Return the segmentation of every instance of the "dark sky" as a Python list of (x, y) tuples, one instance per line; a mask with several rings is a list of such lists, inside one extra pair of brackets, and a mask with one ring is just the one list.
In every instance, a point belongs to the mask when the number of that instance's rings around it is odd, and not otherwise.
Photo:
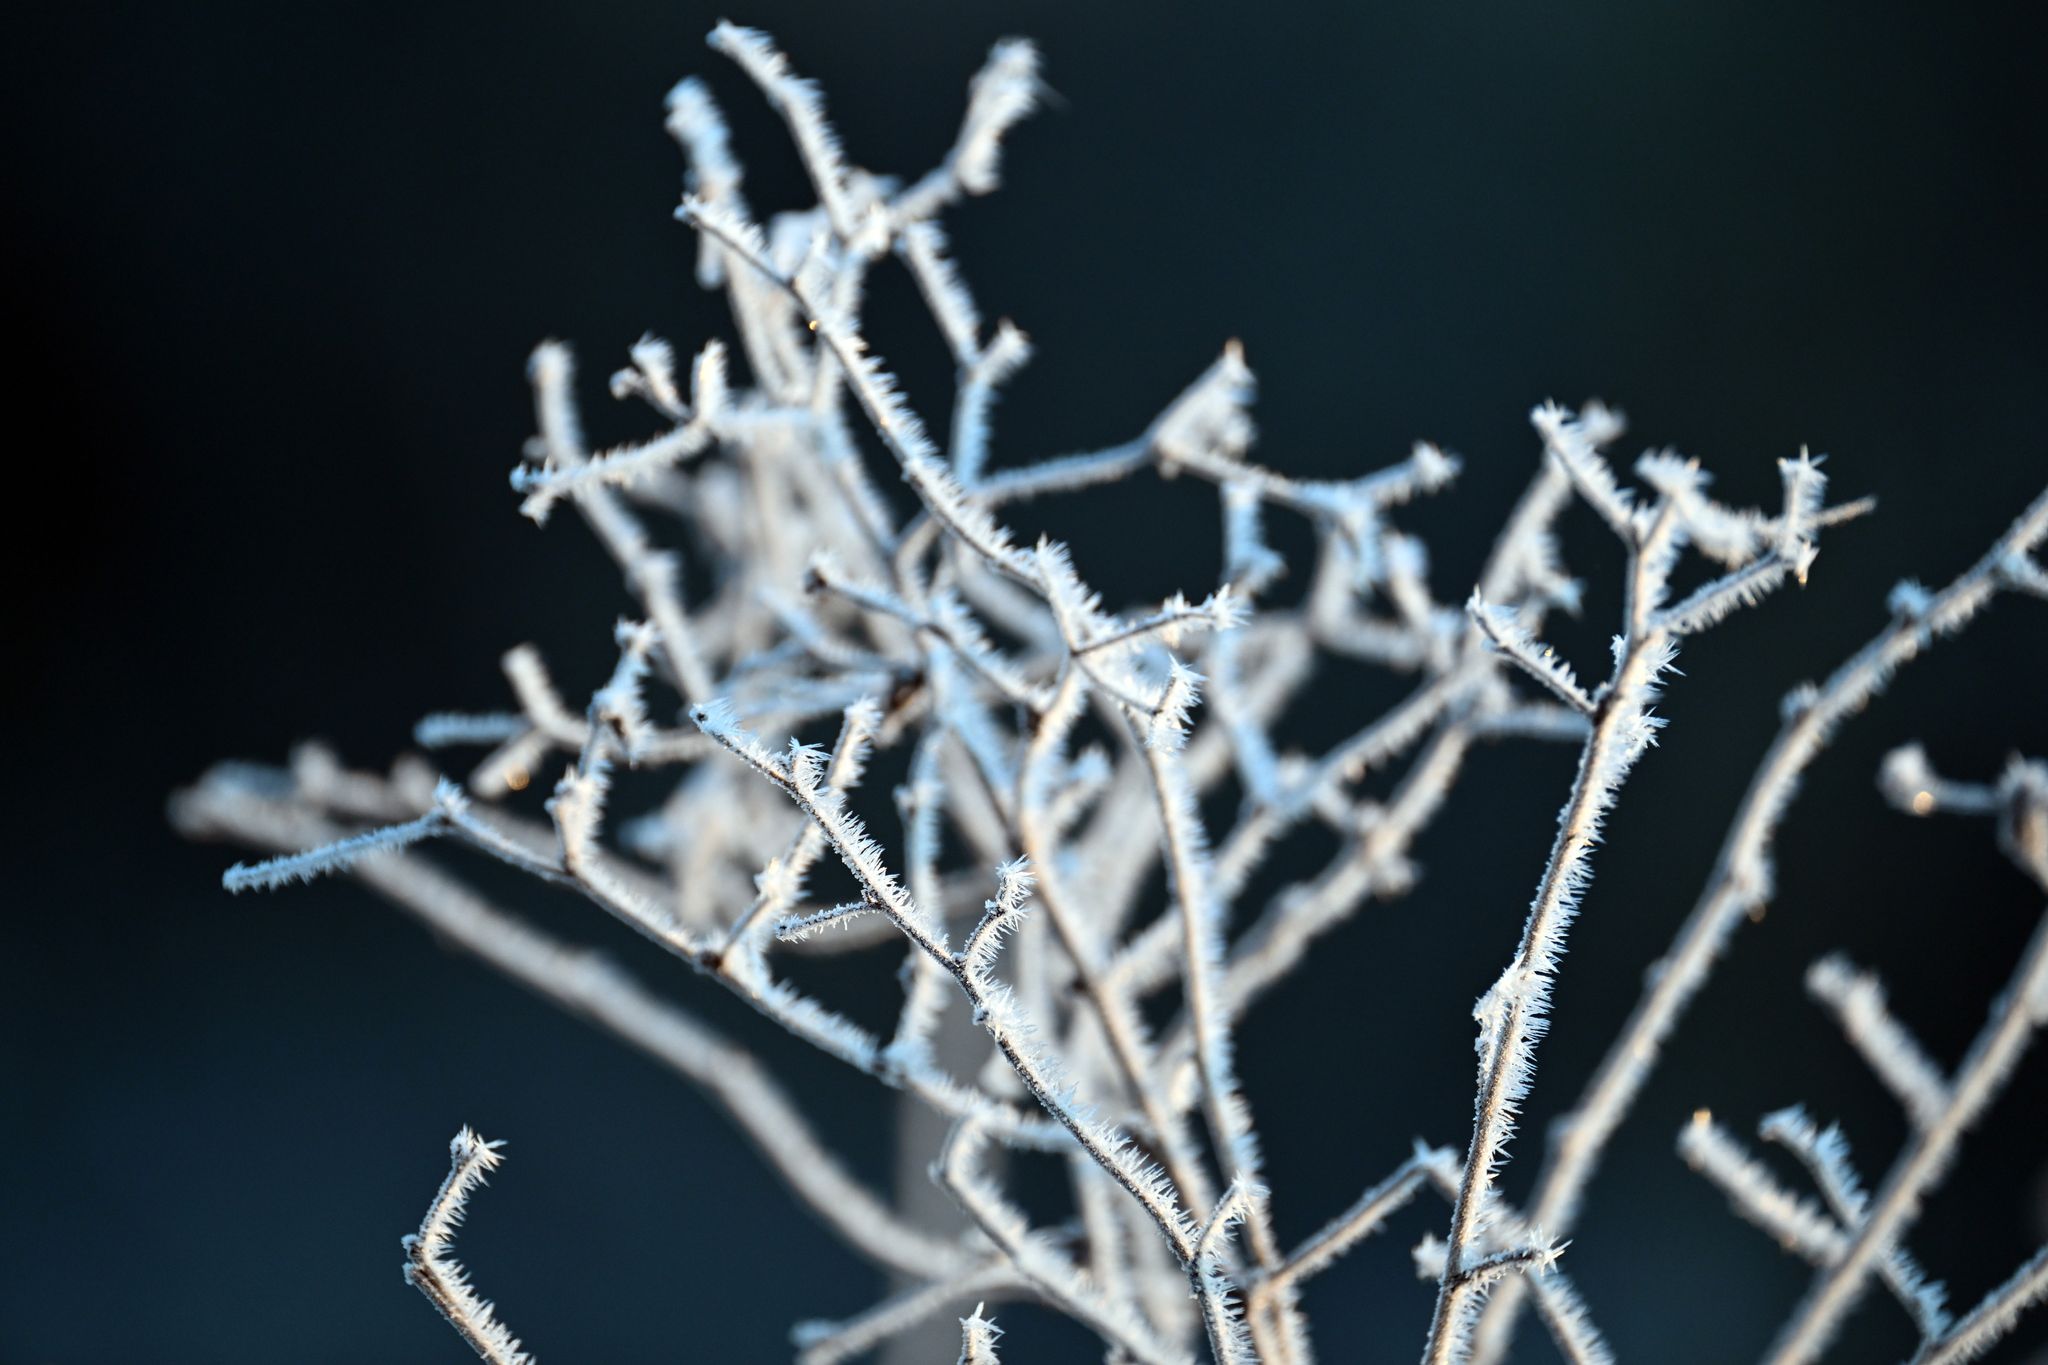
[[(702, 37), (719, 13), (695, 4), (76, 4), (10, 19), (8, 224), (13, 468), (32, 479), (7, 538), (19, 756), (8, 789), (6, 938), (0, 948), (0, 1362), (456, 1361), (463, 1350), (398, 1278), (398, 1236), (416, 1222), (457, 1124), (509, 1139), (512, 1156), (464, 1243), (481, 1283), (547, 1360), (778, 1360), (790, 1320), (860, 1309), (881, 1286), (801, 1214), (698, 1095), (461, 959), (346, 884), (230, 901), (217, 887), (225, 850), (181, 846), (162, 820), (166, 794), (220, 756), (275, 759), (306, 734), (381, 765), (425, 710), (499, 705), (498, 654), (533, 639), (585, 686), (602, 668), (618, 580), (568, 518), (542, 533), (516, 516), (503, 479), (530, 427), (522, 360), (540, 337), (571, 338), (600, 373), (649, 327), (690, 348), (729, 324), (693, 283), (660, 97), (679, 75), (707, 73), (730, 113), (758, 206), (793, 207), (801, 185), (777, 127)], [(949, 142), (966, 78), (1000, 35), (1038, 37), (1059, 103), (1013, 137), (1003, 193), (956, 216), (957, 256), (987, 311), (1026, 327), (1040, 355), (999, 408), (997, 459), (1020, 460), (1130, 436), (1234, 335), (1260, 374), (1264, 461), (1333, 476), (1387, 464), (1424, 436), (1465, 455), (1461, 485), (1406, 520), (1433, 541), (1439, 595), (1455, 599), (1536, 458), (1527, 408), (1599, 394), (1631, 413), (1632, 440), (1701, 455), (1736, 502), (1772, 496), (1775, 459), (1811, 445), (1845, 493), (1879, 493), (1879, 515), (1830, 536), (1811, 583), (1689, 652), (1664, 741), (1630, 786), (1574, 944), (1510, 1193), (1525, 1189), (1542, 1123), (1575, 1092), (1698, 889), (1784, 692), (1875, 632), (1894, 579), (1947, 580), (2048, 481), (2048, 83), (2017, 7), (1862, 5), (1063, 6), (768, 4), (742, 10), (824, 83), (854, 160), (883, 171), (921, 171)], [(1675, 1160), (1670, 1139), (1699, 1105), (1742, 1125), (1795, 1099), (1842, 1121), (1875, 1179), (1904, 1123), (1798, 987), (1806, 963), (1835, 947), (1885, 971), (1898, 1009), (1953, 1063), (2041, 909), (1980, 828), (1890, 815), (1870, 783), (1879, 755), (1910, 737), (1965, 776), (2048, 747), (2048, 606), (2015, 601), (1908, 674), (1815, 771), (1785, 832), (1778, 903), (1740, 939), (1618, 1144), (1569, 1260), (1624, 1359), (1717, 1362), (1756, 1354), (1807, 1278)], [(1411, 1135), (1461, 1144), (1470, 1116), (1470, 1003), (1508, 955), (1570, 774), (1565, 754), (1486, 754), (1419, 854), (1426, 876), (1412, 898), (1366, 912), (1246, 1028), (1243, 1067), (1271, 1149), (1283, 1238), (1302, 1236), (1400, 1158)], [(2041, 1113), (2048, 1060), (2025, 1064), (1911, 1241), (1929, 1270), (1970, 1303), (2048, 1233)], [(1412, 1358), (1430, 1308), (1405, 1249), (1444, 1221), (1432, 1206), (1316, 1285), (1325, 1359)], [(538, 907), (763, 1048), (873, 1179), (886, 1177), (887, 1104), (575, 912)], [(1049, 520), (1115, 602), (1189, 586), (1184, 552), (1127, 531), (1149, 492), (1069, 504)], [(1595, 585), (1581, 658), (1597, 663), (1617, 560), (1579, 513), (1567, 549)], [(1903, 1316), (1873, 1299), (1838, 1354), (1857, 1361), (1905, 1355)], [(1063, 1359), (1074, 1339), (1018, 1313), (1012, 1359)], [(937, 352), (899, 326), (912, 400), (937, 392)], [(907, 317), (885, 292), (877, 332)]]

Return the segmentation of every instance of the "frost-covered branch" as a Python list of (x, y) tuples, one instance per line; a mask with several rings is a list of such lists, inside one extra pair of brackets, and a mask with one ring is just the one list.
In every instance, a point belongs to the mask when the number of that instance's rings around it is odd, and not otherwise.
[[(1846, 1229), (1858, 1229), (1864, 1218), (1869, 1200), (1852, 1162), (1846, 1138), (1836, 1124), (1818, 1130), (1798, 1106), (1765, 1116), (1759, 1127), (1759, 1135), (1788, 1149), (1808, 1170), (1837, 1221)], [(1943, 1288), (1929, 1281), (1904, 1247), (1894, 1246), (1884, 1255), (1878, 1271), (1925, 1336), (1938, 1336), (1949, 1323)]]
[(447, 819), (441, 810), (435, 809), (415, 819), (347, 836), (304, 851), (282, 855), (253, 864), (235, 864), (221, 877), (224, 888), (231, 892), (278, 889), (298, 882), (309, 882), (321, 876), (349, 871), (363, 858), (380, 853), (395, 851), (447, 832)]
[(1709, 1111), (1699, 1110), (1680, 1132), (1677, 1151), (1690, 1167), (1716, 1183), (1739, 1214), (1769, 1234), (1780, 1246), (1816, 1265), (1833, 1265), (1840, 1260), (1849, 1242), (1840, 1225), (1814, 1202), (1787, 1189), (1744, 1149), (1739, 1140), (1714, 1121)]
[(1546, 646), (1541, 646), (1520, 628), (1512, 613), (1488, 606), (1476, 588), (1467, 606), (1468, 613), (1484, 633), (1492, 646), (1573, 710), (1587, 716), (1595, 714), (1596, 704), (1580, 685), (1571, 667)]
[(1358, 1242), (1376, 1232), (1391, 1215), (1407, 1204), (1428, 1181), (1431, 1168), (1458, 1162), (1458, 1154), (1447, 1148), (1428, 1149), (1418, 1143), (1414, 1154), (1385, 1179), (1367, 1189), (1353, 1205), (1287, 1256), (1283, 1264), (1253, 1287), (1255, 1296), (1270, 1292), (1273, 1284), (1304, 1281), (1328, 1267)]
[[(1547, 1026), (1551, 986), (1569, 926), (1590, 876), (1588, 860), (1605, 816), (1635, 760), (1653, 741), (1660, 722), (1649, 713), (1660, 677), (1676, 652), (1667, 635), (1647, 625), (1669, 571), (1674, 515), (1667, 504), (1640, 540), (1631, 536), (1631, 605), (1627, 633), (1617, 639), (1615, 670), (1600, 691), (1593, 727), (1581, 751), (1578, 774), (1559, 819), (1558, 832), (1513, 960), (1475, 1008), (1480, 1064), (1473, 1133), (1465, 1158), (1425, 1359), (1433, 1363), (1457, 1360), (1468, 1345), (1470, 1312), (1484, 1280), (1465, 1271), (1465, 1259), (1479, 1229), (1484, 1194), (1491, 1186), (1533, 1072), (1535, 1045)], [(1575, 472), (1579, 488), (1605, 516), (1623, 503), (1600, 495), (1601, 484)], [(1538, 411), (1539, 425), (1559, 420), (1547, 409)]]
[(2048, 762), (2013, 757), (1996, 784), (1976, 784), (1948, 780), (1936, 773), (1919, 745), (1913, 743), (1890, 752), (1880, 772), (1880, 789), (1896, 808), (1921, 817), (1933, 813), (1996, 816), (2000, 846), (2010, 859), (2044, 890), (2048, 892)]
[(897, 197), (891, 207), (895, 217), (908, 221), (922, 220), (964, 195), (982, 196), (998, 188), (1002, 142), (1012, 127), (1035, 110), (1044, 93), (1039, 73), (1040, 57), (1030, 41), (1011, 37), (994, 44), (984, 65), (970, 81), (968, 107), (955, 140), (941, 164)]
[(492, 1304), (478, 1297), (452, 1253), (456, 1230), (464, 1220), (469, 1198), (502, 1161), (501, 1142), (487, 1142), (465, 1126), (450, 1143), (450, 1168), (416, 1232), (402, 1239), (407, 1255), (404, 1271), (406, 1281), (419, 1290), (480, 1358), (494, 1365), (528, 1365), (534, 1359), (496, 1316)]
[(1916, 1126), (1924, 1130), (1945, 1110), (1950, 1097), (1947, 1079), (1913, 1035), (1888, 1010), (1881, 981), (1872, 973), (1858, 971), (1846, 958), (1834, 954), (1815, 963), (1806, 974), (1807, 991), (1834, 1013), (1847, 1038), (1905, 1109)]
[(2012, 1332), (2022, 1314), (2048, 1300), (2048, 1246), (2041, 1248), (2010, 1277), (1937, 1339), (1924, 1342), (1909, 1365), (1962, 1365), (1980, 1357)]
[(970, 1125), (957, 1125), (940, 1157), (934, 1176), (1018, 1274), (1046, 1297), (1136, 1360), (1158, 1365), (1185, 1360), (1185, 1356), (1157, 1339), (1149, 1328), (1092, 1282), (1086, 1271), (1069, 1260), (1043, 1232), (1032, 1230), (1022, 1212), (1006, 1201), (977, 1165), (985, 1137)]
[(961, 1320), (962, 1346), (957, 1365), (1000, 1365), (996, 1343), (1002, 1332), (992, 1320), (984, 1317), (981, 1305), (970, 1317)]

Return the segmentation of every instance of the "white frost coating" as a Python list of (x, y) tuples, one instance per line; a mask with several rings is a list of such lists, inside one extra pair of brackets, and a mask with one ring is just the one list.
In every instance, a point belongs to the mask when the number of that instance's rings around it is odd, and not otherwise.
[(1082, 1267), (1072, 1262), (1043, 1231), (1032, 1229), (1022, 1211), (1008, 1202), (980, 1168), (979, 1158), (986, 1137), (971, 1125), (960, 1125), (952, 1132), (933, 1175), (1017, 1271), (1049, 1299), (1136, 1360), (1152, 1365), (1177, 1365), (1188, 1357), (1161, 1341), (1121, 1303), (1107, 1296)]
[(998, 188), (1002, 142), (1012, 127), (1037, 109), (1044, 92), (1039, 75), (1039, 56), (1034, 45), (1026, 39), (1008, 38), (994, 44), (983, 66), (970, 81), (968, 106), (954, 144), (941, 164), (896, 198), (889, 209), (900, 222), (920, 221), (954, 203), (961, 195), (982, 196)]
[(1848, 1242), (1840, 1226), (1817, 1204), (1784, 1188), (1768, 1171), (1745, 1152), (1738, 1140), (1702, 1109), (1680, 1132), (1677, 1151), (1692, 1169), (1706, 1176), (1722, 1189), (1737, 1212), (1767, 1232), (1780, 1246), (1816, 1264), (1829, 1265), (1839, 1262)]
[(1570, 665), (1548, 647), (1540, 645), (1522, 627), (1512, 611), (1489, 606), (1476, 588), (1467, 605), (1467, 612), (1480, 627), (1493, 647), (1574, 710), (1590, 717), (1596, 705), (1579, 683)]
[(970, 976), (981, 981), (989, 980), (1004, 939), (1017, 931), (1034, 881), (1026, 861), (1020, 858), (997, 869), (997, 894), (984, 903), (984, 915), (967, 937), (958, 955)]
[[(1836, 1219), (1848, 1230), (1861, 1225), (1869, 1201), (1853, 1165), (1847, 1141), (1837, 1124), (1817, 1130), (1800, 1107), (1795, 1106), (1764, 1117), (1759, 1127), (1760, 1136), (1786, 1147), (1807, 1167)], [(1945, 1330), (1949, 1320), (1942, 1285), (1929, 1281), (1909, 1252), (1896, 1245), (1883, 1256), (1878, 1270), (1891, 1290), (1912, 1317), (1924, 1337), (1937, 1337)]]
[(1925, 1342), (1909, 1365), (1961, 1365), (1977, 1359), (2012, 1332), (2023, 1312), (2048, 1300), (2048, 1246), (2043, 1247), (1939, 1339)]
[(856, 226), (839, 137), (824, 115), (823, 97), (815, 82), (794, 75), (787, 58), (764, 32), (722, 22), (709, 34), (709, 46), (731, 58), (755, 82), (788, 126), (800, 156), (836, 233), (843, 238), (853, 237)]
[(480, 1357), (494, 1365), (530, 1365), (534, 1359), (496, 1316), (492, 1304), (477, 1297), (462, 1266), (452, 1256), (455, 1232), (465, 1218), (469, 1198), (502, 1161), (501, 1142), (487, 1142), (465, 1126), (450, 1143), (450, 1169), (416, 1232), (402, 1239), (408, 1256), (403, 1269), (406, 1282), (418, 1289)]
[(1949, 1101), (1949, 1089), (1946, 1077), (1913, 1036), (1888, 1010), (1882, 985), (1874, 973), (1862, 972), (1841, 955), (1832, 955), (1815, 963), (1806, 973), (1807, 991), (1833, 1011), (1847, 1038), (1905, 1108), (1916, 1126), (1924, 1130), (1937, 1120)]
[(970, 1317), (959, 1320), (962, 1331), (962, 1345), (957, 1365), (1000, 1365), (996, 1343), (1002, 1332), (992, 1320), (983, 1316), (983, 1307), (979, 1305)]
[[(1035, 50), (1005, 39), (970, 85), (965, 118), (938, 168), (900, 179), (849, 162), (809, 85), (765, 35), (723, 24), (714, 36), (785, 119), (821, 202), (757, 217), (709, 86), (684, 81), (668, 100), (702, 280), (730, 303), (730, 335), (689, 350), (649, 333), (630, 345), (608, 388), (655, 423), (649, 438), (590, 452), (568, 347), (544, 342), (531, 359), (536, 433), (511, 479), (532, 517), (574, 506), (616, 564), (634, 601), (609, 678), (554, 677), (532, 646), (506, 656), (509, 704), (424, 717), (416, 736), (443, 763), (482, 751), (459, 786), (417, 757), (369, 774), (307, 746), (283, 769), (225, 764), (175, 805), (184, 828), (284, 856), (230, 874), (238, 888), (342, 872), (398, 903), (447, 941), (653, 1056), (717, 1100), (821, 1224), (898, 1278), (900, 1292), (842, 1321), (798, 1328), (799, 1358), (817, 1365), (866, 1353), (917, 1323), (1032, 1294), (1096, 1331), (1120, 1359), (1314, 1360), (1299, 1290), (1427, 1184), (1453, 1206), (1449, 1235), (1422, 1248), (1439, 1292), (1432, 1355), (1489, 1357), (1528, 1301), (1569, 1362), (1609, 1357), (1557, 1255), (1597, 1156), (1730, 926), (1770, 896), (1769, 840), (1799, 771), (1893, 670), (2004, 591), (2037, 592), (2045, 500), (1949, 589), (1906, 591), (1882, 637), (1823, 686), (1798, 689), (1700, 913), (1561, 1140), (1526, 1215), (1496, 1190), (1604, 815), (1663, 722), (1649, 708), (1679, 640), (1808, 576), (1819, 537), (1869, 505), (1827, 505), (1818, 459), (1779, 461), (1782, 504), (1766, 512), (1718, 503), (1696, 461), (1652, 452), (1625, 490), (1609, 460), (1622, 421), (1598, 403), (1534, 414), (1546, 451), (1474, 582), (1439, 582), (1454, 563), (1403, 529), (1409, 501), (1448, 488), (1460, 461), (1427, 441), (1358, 477), (1311, 479), (1254, 459), (1256, 378), (1237, 342), (1126, 440), (1050, 459), (996, 447), (990, 418), (1032, 348), (1018, 325), (979, 304), (944, 239), (943, 210), (994, 187), (1007, 134), (1042, 98)], [(1274, 1180), (1240, 1080), (1235, 1033), (1245, 1015), (1369, 902), (1398, 900), (1422, 884), (1426, 839), (1479, 745), (1528, 737), (1579, 745), (1578, 775), (1516, 954), (1480, 1003), (1474, 1134), (1463, 1150), (1423, 1148), (1291, 1256), (1273, 1231), (1288, 1172)], [(728, 1042), (586, 950), (553, 940), (470, 891), (478, 855), (612, 915), (658, 948), (688, 988), (724, 989), (776, 1027), (963, 1128), (956, 1153), (990, 1141), (1051, 1152), (1072, 1197), (1072, 1222), (1031, 1230), (987, 1162), (953, 1163), (949, 1185), (980, 1230), (961, 1241), (922, 1224), (943, 1210), (885, 1200), (850, 1175), (741, 1039)], [(1066, 497), (1123, 479), (1186, 476), (1214, 499), (1215, 573), (1140, 602), (1104, 602), (1063, 545), (1013, 534), (1006, 518), (1058, 524)], [(1935, 1175), (1920, 1167), (1865, 1195), (1835, 1142), (1783, 1117), (1771, 1131), (1812, 1167), (1832, 1208), (1834, 1273), (1883, 1276), (1921, 1314), (1931, 1352), (1976, 1348), (1941, 1336), (1898, 1235)], [(1576, 494), (1618, 535), (1629, 558), (1609, 677), (1586, 685), (1542, 649), (1550, 614), (1593, 601), (1560, 559), (1557, 524)], [(2048, 775), (2023, 759), (1993, 783), (1941, 783), (1927, 766), (1893, 773), (1908, 806), (1995, 815), (2007, 853), (2048, 883)], [(950, 429), (932, 432), (869, 345), (863, 299), (903, 270), (953, 362), (950, 392), (918, 396)], [(1949, 1084), (1897, 1028), (1885, 1047), (1861, 1042), (1934, 1142), (1967, 1120), (1972, 1064)], [(839, 1012), (798, 989), (784, 959), (882, 949), (880, 1009)], [(1380, 715), (1310, 715), (1332, 663), (1400, 675), (1401, 698)], [(2025, 1276), (1962, 1327), (1990, 1333), (2033, 1295)], [(922, 1163), (937, 1132), (910, 1123), (897, 1170)], [(858, 787), (870, 759), (900, 784), (895, 805)], [(2029, 985), (2002, 1019), (2048, 1014), (2048, 986)], [(966, 1358), (993, 1353), (993, 1326), (967, 1318)], [(1687, 552), (1712, 565), (1689, 593), (1670, 586)], [(1881, 1035), (1885, 1016), (1858, 1007), (1851, 1034)], [(1275, 549), (1292, 535), (1313, 548), (1293, 566)], [(1331, 850), (1318, 865), (1289, 865), (1312, 842)]]
[(446, 821), (438, 810), (411, 821), (351, 836), (317, 848), (268, 859), (252, 865), (236, 864), (223, 873), (223, 886), (231, 892), (274, 889), (350, 870), (360, 859), (379, 853), (395, 851), (446, 832)]

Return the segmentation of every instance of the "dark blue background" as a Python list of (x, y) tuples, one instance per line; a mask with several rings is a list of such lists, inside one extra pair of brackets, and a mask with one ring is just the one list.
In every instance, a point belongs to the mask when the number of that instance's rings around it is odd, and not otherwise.
[[(381, 764), (424, 710), (499, 704), (498, 653), (533, 639), (573, 690), (601, 678), (618, 580), (571, 519), (542, 534), (516, 516), (503, 479), (530, 424), (521, 364), (539, 337), (574, 339), (598, 375), (647, 327), (690, 347), (729, 325), (693, 283), (659, 99), (677, 76), (707, 72), (731, 114), (757, 206), (793, 206), (801, 183), (776, 125), (701, 37), (718, 14), (696, 5), (47, 5), (9, 21), (10, 416), (9, 649), (16, 692), (0, 972), (0, 1358), (10, 1362), (456, 1360), (463, 1350), (398, 1278), (398, 1236), (416, 1221), (458, 1123), (510, 1139), (511, 1161), (465, 1236), (465, 1259), (547, 1360), (776, 1360), (791, 1319), (854, 1312), (879, 1292), (689, 1088), (435, 945), (350, 885), (231, 901), (216, 889), (224, 850), (180, 846), (162, 822), (164, 796), (220, 755), (275, 758), (308, 733)], [(1733, 500), (1773, 497), (1775, 456), (1828, 450), (1838, 490), (1882, 495), (1878, 517), (1830, 536), (1812, 583), (1688, 651), (1664, 741), (1629, 786), (1569, 961), (1510, 1193), (1526, 1189), (1542, 1123), (1577, 1090), (1696, 891), (1785, 691), (1874, 632), (1893, 579), (1958, 572), (2048, 479), (2044, 101), (2036, 36), (1995, 8), (1858, 5), (1315, 7), (770, 4), (731, 11), (772, 30), (827, 91), (854, 158), (879, 170), (920, 171), (948, 144), (966, 79), (996, 36), (1037, 36), (1061, 103), (1014, 136), (1003, 193), (956, 215), (957, 255), (989, 314), (1015, 316), (1040, 353), (999, 409), (998, 459), (1018, 460), (1129, 436), (1234, 334), (1260, 373), (1264, 460), (1316, 475), (1378, 467), (1427, 436), (1467, 457), (1461, 486), (1403, 520), (1432, 538), (1438, 594), (1456, 599), (1534, 461), (1527, 407), (1599, 394), (1631, 412), (1636, 440), (1704, 456)], [(1903, 1136), (1902, 1118), (1799, 989), (1805, 964), (1837, 946), (1885, 970), (1897, 1006), (1945, 1062), (1958, 1058), (2041, 908), (1978, 828), (1890, 815), (1869, 781), (1882, 751), (1912, 736), (1965, 776), (2047, 747), (2048, 606), (2016, 601), (1915, 669), (1817, 768), (1784, 833), (1780, 897), (1709, 989), (1615, 1149), (1567, 1262), (1625, 1359), (1710, 1362), (1754, 1355), (1808, 1280), (1670, 1154), (1679, 1123), (1703, 1104), (1740, 1126), (1795, 1098), (1844, 1121), (1873, 1180)], [(1471, 1002), (1510, 952), (1571, 768), (1561, 750), (1485, 752), (1419, 853), (1427, 876), (1411, 899), (1367, 910), (1245, 1028), (1244, 1070), (1267, 1137), (1283, 1237), (1300, 1237), (1399, 1159), (1411, 1135), (1462, 1144), (1471, 1113)], [(2039, 1056), (2030, 1058), (1911, 1240), (1967, 1304), (2045, 1235)], [(1047, 510), (1115, 602), (1201, 584), (1212, 568), (1166, 528), (1202, 505), (1185, 487), (1148, 485)], [(1413, 1357), (1430, 1307), (1405, 1248), (1445, 1220), (1432, 1205), (1316, 1283), (1309, 1300), (1327, 1360)], [(774, 1058), (868, 1176), (885, 1180), (889, 1107), (860, 1079), (789, 1045), (569, 905), (527, 898), (557, 928), (605, 944)], [(875, 300), (876, 337), (929, 411), (944, 391), (941, 357), (891, 285)], [(1568, 548), (1596, 588), (1572, 649), (1597, 666), (1617, 558), (1577, 513)], [(1838, 1355), (1884, 1361), (1907, 1353), (1903, 1315), (1873, 1297)], [(1011, 1359), (1064, 1359), (1075, 1339), (1011, 1309)], [(1342, 725), (1399, 690), (1320, 695)], [(600, 435), (634, 431), (591, 387)]]

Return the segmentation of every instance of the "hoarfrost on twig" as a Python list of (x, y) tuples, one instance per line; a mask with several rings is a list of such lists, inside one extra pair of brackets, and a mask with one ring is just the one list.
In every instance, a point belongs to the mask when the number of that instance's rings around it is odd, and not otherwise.
[(492, 1304), (477, 1297), (462, 1266), (451, 1256), (456, 1230), (465, 1219), (469, 1198), (502, 1161), (501, 1142), (487, 1142), (465, 1126), (450, 1143), (450, 1170), (429, 1206), (417, 1232), (402, 1239), (407, 1255), (404, 1271), (405, 1280), (419, 1290), (481, 1358), (495, 1365), (529, 1365), (533, 1358), (495, 1314)]

